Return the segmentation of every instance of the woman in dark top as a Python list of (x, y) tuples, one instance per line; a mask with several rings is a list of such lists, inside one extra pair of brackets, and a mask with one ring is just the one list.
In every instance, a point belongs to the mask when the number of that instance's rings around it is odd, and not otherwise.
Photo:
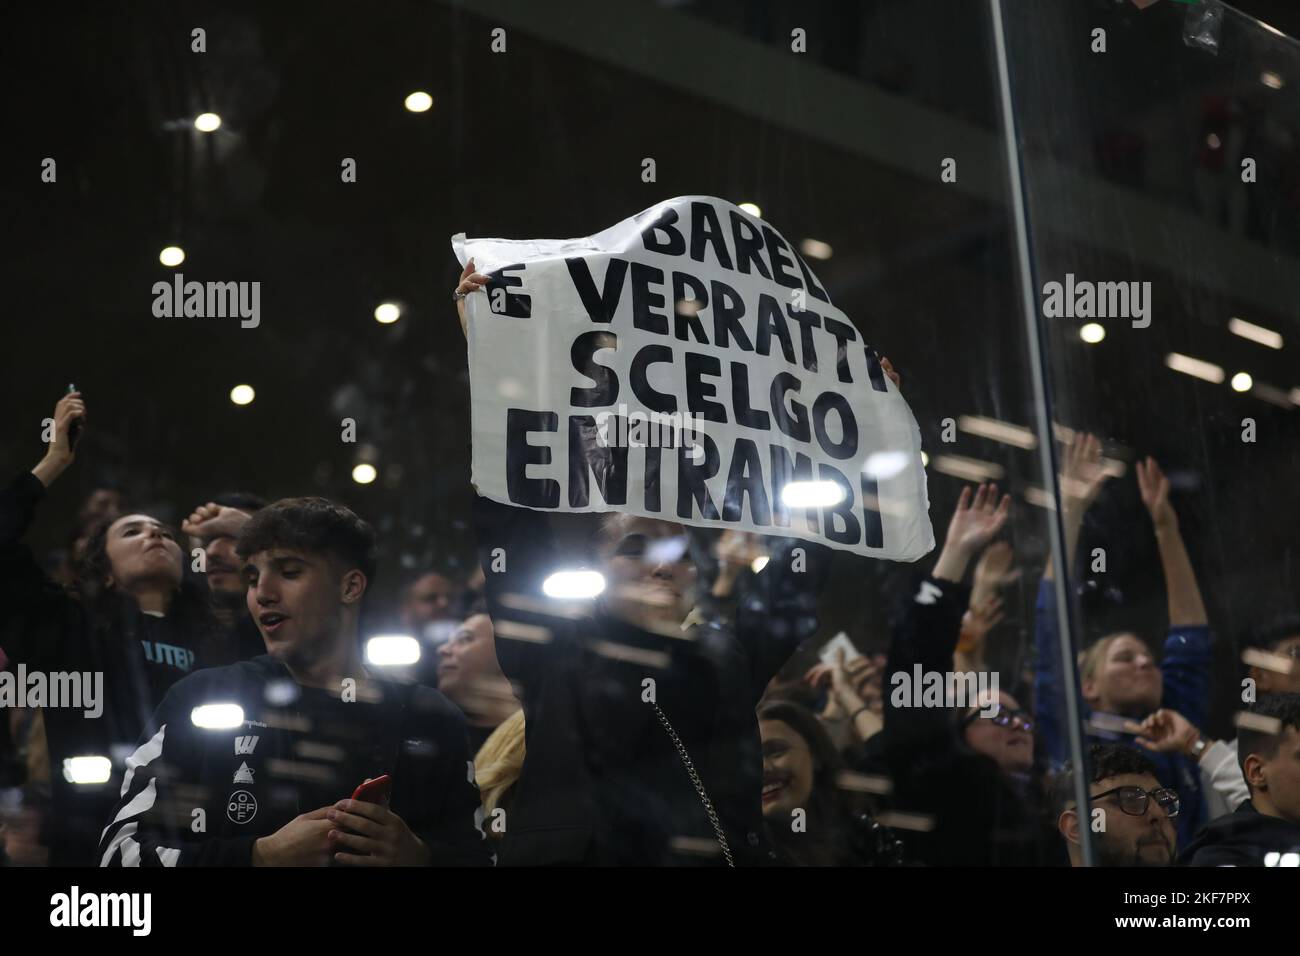
[[(205, 592), (183, 576), (184, 554), (174, 532), (146, 514), (129, 514), (97, 527), (79, 564), (76, 594), (55, 583), (42, 571), (22, 539), (48, 486), (72, 464), (75, 452), (68, 432), (75, 422), (84, 422), (86, 410), (78, 392), (61, 398), (54, 412), (54, 438), (41, 462), (0, 491), (0, 643), (15, 674), (42, 672), (52, 688), (56, 674), (81, 674), (82, 701), (49, 701), (44, 709), (52, 785), (51, 863), (55, 865), (94, 865), (93, 852), (120, 784), (123, 757), (130, 752), (146, 721), (172, 684), (200, 666), (204, 647), (214, 632)], [(68, 759), (75, 757), (108, 758), (111, 768), (109, 780), (74, 782), (66, 773)]]
[(793, 701), (771, 700), (760, 704), (757, 712), (764, 759), (762, 805), (771, 841), (781, 864), (804, 866), (887, 866), (903, 864), (903, 846), (895, 834), (875, 821), (842, 786), (840, 774), (845, 768), (837, 750), (816, 716)]
[[(1036, 763), (1033, 721), (1007, 692), (979, 694), (976, 700), (946, 701), (946, 706), (920, 705), (898, 686), (886, 691), (883, 731), (869, 743), (892, 780), (891, 811), (918, 816), (925, 824), (903, 834), (909, 862), (940, 866), (1063, 865), (1067, 862), (1060, 838), (1043, 816), (1041, 794), (1033, 771)], [(886, 672), (893, 683), (917, 673), (942, 675), (952, 672), (963, 612), (969, 605), (969, 589), (962, 584), (969, 564), (1004, 527), (1009, 511), (1009, 496), (999, 497), (996, 486), (983, 484), (973, 496), (969, 487), (962, 492), (938, 560), (903, 603), (893, 625)]]

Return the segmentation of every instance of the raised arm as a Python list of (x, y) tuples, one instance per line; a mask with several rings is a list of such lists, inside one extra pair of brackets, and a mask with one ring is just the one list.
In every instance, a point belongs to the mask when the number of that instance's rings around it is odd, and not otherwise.
[[(1079, 432), (1065, 449), (1059, 483), (1064, 531), (1064, 551), (1068, 560), (1067, 577), (1073, 572), (1079, 535), (1085, 514), (1095, 501), (1109, 476), (1101, 460), (1101, 443), (1095, 435)], [(1052, 580), (1054, 576), (1053, 560), (1049, 557), (1043, 580)]]
[(1169, 623), (1171, 628), (1208, 625), (1208, 620), (1201, 593), (1179, 527), (1177, 515), (1169, 501), (1169, 482), (1154, 459), (1149, 456), (1144, 462), (1140, 461), (1135, 465), (1142, 500), (1152, 518), (1163, 570), (1168, 598)]
[(999, 497), (996, 485), (981, 485), (973, 495), (969, 487), (963, 489), (949, 526), (942, 551), (930, 575), (921, 580), (904, 603), (892, 629), (884, 689), (884, 741), (892, 762), (915, 760), (922, 752), (950, 744), (949, 713), (946, 708), (896, 707), (894, 691), (901, 679), (910, 679), (918, 666), (924, 672), (950, 672), (969, 593), (962, 583), (971, 560), (1003, 529), (1009, 514), (1010, 496)]
[[(1062, 667), (1054, 575), (1054, 561), (1050, 556), (1039, 589), (1035, 610), (1035, 680), (1034, 709), (1040, 737), (1052, 762), (1058, 766), (1069, 759), (1069, 745), (1063, 721), (1064, 710)], [(1094, 435), (1078, 432), (1065, 450), (1058, 482), (1064, 532), (1064, 550), (1071, 573), (1076, 559), (1078, 538), (1084, 516), (1096, 499), (1109, 476), (1101, 462), (1101, 443)]]
[(79, 609), (63, 588), (47, 576), (34, 559), (22, 539), (33, 520), (37, 505), (47, 489), (74, 461), (75, 451), (69, 433), (74, 423), (85, 419), (85, 406), (79, 394), (74, 392), (63, 397), (55, 406), (53, 438), (41, 460), (29, 471), (20, 473), (7, 487), (0, 488), (0, 626), (5, 654), (14, 662), (37, 663), (44, 655), (59, 656), (63, 649), (57, 645), (68, 630), (76, 631), (75, 626), (64, 627), (63, 616), (80, 614)]

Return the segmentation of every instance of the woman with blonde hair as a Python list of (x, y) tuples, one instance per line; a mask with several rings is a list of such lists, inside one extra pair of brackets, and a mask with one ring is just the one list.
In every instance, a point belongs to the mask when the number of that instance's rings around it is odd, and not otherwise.
[(475, 778), (481, 794), (485, 822), (484, 830), (490, 837), (499, 838), (505, 830), (494, 825), (493, 814), (500, 807), (503, 811), (503, 819), (513, 795), (513, 788), (521, 773), (525, 754), (524, 713), (520, 708), (497, 727), (483, 744), (475, 759)]

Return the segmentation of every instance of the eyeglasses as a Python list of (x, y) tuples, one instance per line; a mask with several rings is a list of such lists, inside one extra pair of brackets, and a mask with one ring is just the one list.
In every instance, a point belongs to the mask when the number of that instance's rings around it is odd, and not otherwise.
[(1121, 811), (1127, 814), (1140, 817), (1145, 815), (1151, 798), (1155, 799), (1157, 803), (1171, 819), (1178, 815), (1180, 807), (1180, 798), (1174, 789), (1164, 788), (1148, 792), (1139, 786), (1122, 786), (1103, 792), (1091, 797), (1093, 801), (1116, 794)]
[[(1026, 732), (1032, 732), (1036, 723), (1025, 711), (1008, 709), (999, 706), (997, 711), (993, 715), (986, 718), (996, 726), (1003, 727), (1009, 727), (1018, 726)], [(961, 727), (966, 727), (982, 716), (981, 712), (978, 708), (964, 718)]]

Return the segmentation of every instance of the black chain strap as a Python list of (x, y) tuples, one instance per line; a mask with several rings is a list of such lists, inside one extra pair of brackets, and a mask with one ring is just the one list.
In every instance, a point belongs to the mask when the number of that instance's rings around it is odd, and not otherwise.
[(728, 867), (734, 868), (735, 864), (721, 824), (711, 801), (696, 770), (683, 744), (666, 716), (656, 702), (650, 701), (655, 713), (671, 739), (687, 771), (715, 832), (716, 838)]

